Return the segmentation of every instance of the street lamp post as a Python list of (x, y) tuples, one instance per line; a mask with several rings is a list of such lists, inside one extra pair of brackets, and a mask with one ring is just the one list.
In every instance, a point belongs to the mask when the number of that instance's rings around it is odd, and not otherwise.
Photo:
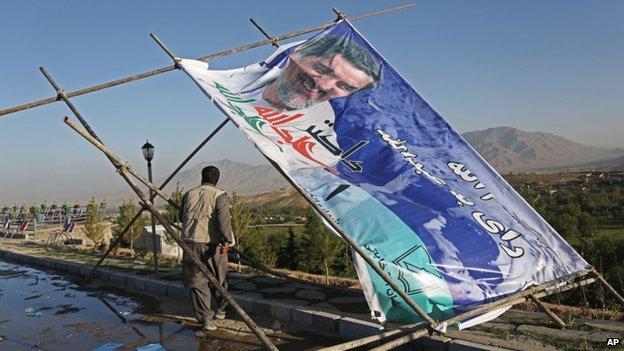
[[(152, 182), (152, 172), (151, 161), (154, 155), (154, 146), (147, 141), (142, 147), (142, 153), (147, 162), (148, 174), (148, 179), (151, 184)], [(153, 237), (153, 258), (154, 274), (157, 275), (158, 273), (158, 265), (156, 235), (155, 223), (155, 219), (153, 214), (151, 214), (151, 225)], [(153, 190), (150, 189), (150, 198), (154, 198)]]

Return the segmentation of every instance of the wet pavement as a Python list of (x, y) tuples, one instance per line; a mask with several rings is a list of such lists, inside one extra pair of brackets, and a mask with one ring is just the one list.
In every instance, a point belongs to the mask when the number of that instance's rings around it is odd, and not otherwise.
[[(176, 302), (147, 295), (132, 295), (124, 291), (96, 285), (82, 286), (71, 277), (7, 262), (0, 261), (0, 350), (64, 350), (96, 350), (100, 351), (119, 350), (216, 350), (255, 350), (262, 349), (258, 341), (240, 321), (228, 319), (218, 322), (219, 329), (205, 338), (195, 337), (196, 327), (191, 316), (191, 307)], [(305, 334), (296, 330), (292, 331), (269, 320), (258, 323), (267, 326), (265, 330), (280, 349), (293, 350), (315, 349), (322, 345), (331, 345), (339, 341)]]

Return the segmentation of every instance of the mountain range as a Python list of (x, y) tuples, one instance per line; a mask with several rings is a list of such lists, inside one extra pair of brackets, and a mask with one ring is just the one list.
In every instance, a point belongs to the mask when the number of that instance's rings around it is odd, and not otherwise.
[[(624, 168), (624, 148), (611, 149), (587, 146), (553, 134), (541, 132), (527, 132), (509, 127), (497, 127), (484, 130), (465, 133), (463, 137), (500, 173), (572, 171), (587, 169), (607, 169)], [(218, 161), (201, 163), (179, 173), (165, 189), (165, 193), (171, 193), (177, 185), (187, 190), (200, 184), (201, 169), (208, 164), (214, 165), (220, 169), (221, 173), (220, 187), (228, 192), (243, 196), (244, 200), (254, 207), (267, 203), (288, 205), (301, 199), (285, 180), (270, 164), (254, 166), (226, 159)], [(269, 193), (251, 198), (250, 195)]]
[(540, 132), (527, 132), (509, 127), (497, 127), (484, 130), (465, 133), (463, 137), (500, 173), (517, 172), (538, 172), (574, 170), (596, 168), (618, 168), (624, 165), (624, 148), (610, 149), (587, 146), (550, 133)]

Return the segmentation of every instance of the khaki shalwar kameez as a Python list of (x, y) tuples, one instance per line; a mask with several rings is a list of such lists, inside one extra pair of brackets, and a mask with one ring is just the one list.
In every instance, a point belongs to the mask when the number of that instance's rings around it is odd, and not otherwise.
[[(229, 206), (229, 200), (226, 193), (209, 183), (205, 183), (185, 193), (182, 203), (180, 217), (183, 225), (182, 237), (192, 250), (201, 260), (209, 271), (213, 273), (222, 286), (227, 289), (227, 283), (226, 279), (228, 259), (227, 254), (221, 254), (219, 245), (226, 243), (230, 245), (234, 244), (234, 237), (232, 233)], [(215, 315), (215, 309), (211, 307), (213, 291), (210, 287), (208, 280), (185, 253), (183, 259), (183, 283), (185, 287), (190, 289), (191, 298), (198, 322), (203, 324), (212, 320)], [(227, 303), (223, 297), (216, 291), (214, 291), (216, 308), (222, 310), (226, 307)]]

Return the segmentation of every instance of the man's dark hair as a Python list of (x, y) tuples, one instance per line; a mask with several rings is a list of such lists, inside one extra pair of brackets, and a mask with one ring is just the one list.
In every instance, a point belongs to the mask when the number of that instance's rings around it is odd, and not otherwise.
[(346, 37), (331, 35), (326, 35), (316, 40), (301, 46), (298, 50), (299, 54), (303, 57), (314, 56), (330, 58), (337, 54), (341, 54), (344, 58), (361, 70), (373, 78), (373, 86), (377, 85), (380, 79), (380, 65), (371, 54), (368, 50), (360, 46), (353, 41)]
[(216, 167), (212, 166), (207, 166), (202, 169), (202, 184), (206, 183), (210, 183), (211, 184), (216, 185), (219, 179), (220, 175), (220, 171)]

